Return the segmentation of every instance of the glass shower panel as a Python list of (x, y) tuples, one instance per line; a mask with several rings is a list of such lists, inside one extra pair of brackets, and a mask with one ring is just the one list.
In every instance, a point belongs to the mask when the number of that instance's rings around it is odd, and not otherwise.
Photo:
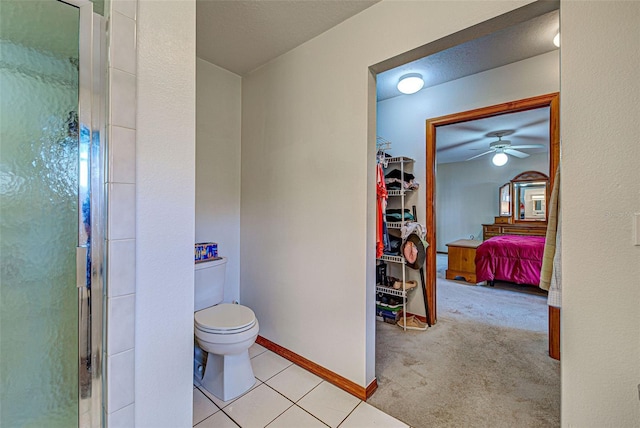
[(53, 0), (13, 1), (1, 0), (0, 9), (0, 321), (0, 427), (72, 427), (78, 425), (78, 297), (75, 251), (78, 237), (78, 44), (79, 8)]

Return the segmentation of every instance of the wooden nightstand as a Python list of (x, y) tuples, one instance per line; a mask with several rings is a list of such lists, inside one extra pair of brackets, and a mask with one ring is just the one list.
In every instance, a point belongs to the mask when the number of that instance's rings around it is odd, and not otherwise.
[(476, 249), (483, 241), (479, 241), (466, 239), (462, 239), (446, 244), (448, 247), (448, 268), (446, 271), (446, 279), (455, 279), (461, 276), (465, 281), (476, 284), (476, 272), (475, 261)]

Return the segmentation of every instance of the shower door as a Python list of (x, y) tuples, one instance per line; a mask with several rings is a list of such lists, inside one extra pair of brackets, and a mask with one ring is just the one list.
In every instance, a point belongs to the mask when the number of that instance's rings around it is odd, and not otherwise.
[[(93, 196), (91, 182), (100, 178), (100, 133), (95, 125), (99, 118), (94, 105), (101, 98), (94, 93), (102, 79), (94, 79), (94, 19), (91, 3), (87, 1), (21, 0), (1, 0), (0, 8), (0, 427), (54, 427), (99, 426), (101, 419), (100, 360), (102, 317), (101, 301), (102, 281), (95, 278), (101, 268), (101, 248), (91, 249), (91, 241), (100, 244), (102, 219), (97, 217), (102, 191), (98, 185)], [(90, 333), (98, 327), (98, 336)]]

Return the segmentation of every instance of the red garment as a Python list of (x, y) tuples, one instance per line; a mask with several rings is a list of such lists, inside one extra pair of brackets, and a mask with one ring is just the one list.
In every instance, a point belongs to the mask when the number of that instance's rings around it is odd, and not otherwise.
[(383, 239), (384, 232), (383, 230), (384, 214), (386, 210), (386, 204), (388, 195), (386, 187), (384, 173), (382, 166), (383, 165), (377, 164), (376, 182), (377, 190), (376, 188), (377, 198), (377, 215), (376, 219), (377, 223), (376, 232), (376, 258), (383, 256), (384, 246), (384, 237)]

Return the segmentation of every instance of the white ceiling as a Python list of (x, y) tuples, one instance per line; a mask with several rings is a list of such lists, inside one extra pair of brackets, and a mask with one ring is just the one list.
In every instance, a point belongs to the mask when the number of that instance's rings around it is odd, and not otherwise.
[[(544, 153), (549, 151), (549, 116), (550, 112), (548, 107), (514, 113), (510, 113), (483, 119), (438, 127), (436, 133), (437, 163), (461, 162), (489, 150), (489, 144), (499, 139), (488, 135), (493, 132), (510, 129), (513, 133), (502, 138), (511, 142), (512, 146), (535, 144), (541, 144), (545, 148), (525, 149), (518, 150), (529, 154)], [(479, 161), (484, 161), (492, 155), (488, 155), (475, 159)]]
[(512, 26), (485, 36), (403, 65), (377, 75), (377, 95), (378, 101), (398, 96), (406, 96), (399, 92), (396, 87), (400, 77), (408, 73), (418, 73), (422, 75), (425, 82), (425, 89), (430, 87), (536, 56), (558, 49), (553, 43), (553, 37), (557, 34), (559, 27), (559, 12), (555, 10), (520, 24)]
[(196, 0), (197, 24), (196, 53), (198, 57), (242, 76), (294, 48), (315, 37), (381, 0), (208, 0), (207, 0)]
[[(197, 39), (196, 52), (198, 57), (242, 76), (311, 39), (375, 4), (378, 0), (197, 0)], [(419, 73), (424, 76), (426, 88), (546, 53), (556, 49), (551, 41), (559, 29), (559, 12), (555, 10), (520, 24), (512, 26), (485, 36), (400, 66), (377, 75), (377, 95), (379, 101), (398, 96), (409, 97), (399, 92), (396, 87), (399, 78), (406, 73)], [(504, 138), (510, 140), (513, 145), (528, 144), (549, 144), (548, 109), (539, 109), (437, 128), (437, 162), (454, 162), (461, 161), (487, 150), (490, 143), (496, 140), (485, 135), (491, 132), (508, 129), (514, 130), (513, 134)], [(528, 149), (522, 150), (532, 154), (546, 149)]]

